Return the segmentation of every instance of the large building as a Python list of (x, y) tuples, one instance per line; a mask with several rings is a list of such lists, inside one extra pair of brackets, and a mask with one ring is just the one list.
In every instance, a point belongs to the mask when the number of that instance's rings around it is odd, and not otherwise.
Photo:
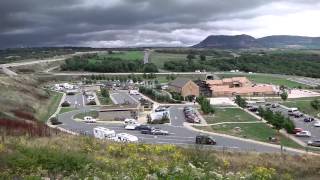
[(274, 87), (276, 86), (268, 85), (259, 85), (253, 84), (245, 77), (235, 77), (231, 78), (227, 78), (220, 80), (207, 80), (206, 83), (210, 89), (212, 93), (212, 96), (217, 97), (228, 97), (237, 95), (246, 96), (274, 96), (278, 94), (278, 90)]
[(178, 78), (168, 84), (168, 88), (171, 92), (172, 91), (179, 93), (184, 97), (191, 96), (199, 96), (200, 92), (199, 91), (199, 86), (192, 81), (192, 80), (184, 78)]

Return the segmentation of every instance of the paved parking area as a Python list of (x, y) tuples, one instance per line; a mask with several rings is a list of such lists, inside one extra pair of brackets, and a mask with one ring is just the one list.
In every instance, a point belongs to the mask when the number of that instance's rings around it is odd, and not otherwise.
[[(301, 128), (304, 130), (310, 131), (311, 133), (311, 137), (295, 137), (302, 141), (306, 143), (308, 142), (306, 141), (320, 139), (320, 127), (314, 127), (314, 122), (304, 122), (304, 117), (298, 118), (293, 117), (288, 115), (288, 110), (289, 108), (282, 105), (281, 105), (277, 108), (269, 108), (274, 112), (279, 112), (286, 117), (289, 117), (294, 123), (296, 127), (297, 128)], [(263, 106), (265, 107), (264, 104)]]
[(74, 95), (66, 95), (66, 99), (65, 100), (70, 102), (71, 103), (71, 107), (77, 108), (84, 107), (85, 104), (83, 103), (86, 103), (86, 99), (85, 98), (82, 94), (83, 93), (78, 93)]
[[(127, 103), (132, 104), (137, 104), (139, 103), (138, 99), (133, 97), (128, 94), (128, 91), (123, 91), (125, 90), (121, 91), (120, 90), (118, 91), (112, 91), (110, 94), (112, 100), (114, 104), (123, 104)], [(136, 94), (135, 96), (137, 96)]]

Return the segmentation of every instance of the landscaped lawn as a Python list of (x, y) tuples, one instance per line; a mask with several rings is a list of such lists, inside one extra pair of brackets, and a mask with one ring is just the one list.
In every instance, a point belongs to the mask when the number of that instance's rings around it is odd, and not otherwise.
[(58, 107), (60, 102), (63, 95), (62, 93), (54, 92), (55, 91), (50, 91), (50, 96), (48, 101), (45, 102), (47, 103), (42, 104), (36, 116), (37, 116), (39, 120), (43, 121), (47, 121), (52, 114), (56, 111)]
[(62, 107), (60, 110), (59, 114), (65, 113), (68, 112), (75, 110), (76, 110), (76, 108), (70, 107)]
[(219, 74), (219, 77), (224, 78), (234, 77), (239, 76), (244, 76), (248, 78), (252, 81), (256, 83), (261, 83), (279, 85), (283, 85), (290, 88), (296, 88), (300, 86), (303, 88), (305, 88), (309, 87), (309, 86), (283, 78), (274, 76), (274, 75), (253, 74), (252, 74)]
[[(277, 132), (266, 124), (264, 123), (253, 123), (249, 124), (228, 124), (216, 125), (204, 127), (194, 126), (196, 128), (208, 131), (219, 133), (226, 134), (238, 137), (246, 138), (260, 141), (265, 142), (269, 142), (268, 138), (271, 137), (276, 137)], [(297, 148), (302, 147), (290, 139), (282, 135), (280, 135), (280, 139), (282, 144), (286, 146)], [(236, 126), (240, 128), (240, 130), (235, 130)]]
[(109, 105), (113, 104), (111, 99), (109, 98), (103, 97), (101, 94), (101, 92), (96, 92), (96, 94), (102, 106), (103, 105)]
[(88, 112), (83, 112), (75, 115), (74, 118), (77, 119), (84, 119), (85, 116), (90, 116), (94, 118), (98, 118), (99, 114), (99, 112), (97, 111), (86, 111)]
[[(290, 100), (290, 99), (285, 102), (280, 103), (288, 107), (295, 107), (299, 109), (299, 111), (300, 111), (307, 114), (314, 116), (318, 116), (316, 115), (320, 113), (320, 111), (315, 110), (310, 104), (312, 100), (301, 99), (299, 100), (300, 99)], [(314, 97), (313, 99), (315, 99)]]
[(241, 122), (254, 121), (258, 121), (258, 119), (257, 119), (253, 116), (239, 108), (215, 108), (216, 112), (215, 111), (214, 115), (210, 115), (204, 116), (208, 124), (218, 123), (223, 122)]

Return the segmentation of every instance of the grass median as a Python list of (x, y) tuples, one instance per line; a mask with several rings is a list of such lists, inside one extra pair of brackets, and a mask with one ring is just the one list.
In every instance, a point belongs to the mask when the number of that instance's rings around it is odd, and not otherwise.
[[(270, 143), (269, 138), (270, 137), (276, 137), (277, 135), (277, 131), (266, 124), (261, 122), (262, 123), (235, 124), (226, 124), (207, 126), (203, 127), (195, 126), (195, 128), (206, 131), (230, 135), (237, 137), (239, 137), (249, 139), (260, 141)], [(288, 147), (297, 148), (302, 148), (301, 146), (292, 140), (280, 134), (280, 138), (281, 144)]]
[[(295, 107), (299, 109), (299, 111), (300, 111), (309, 115), (316, 116), (319, 114), (320, 114), (320, 111), (315, 109), (311, 106), (311, 101), (317, 98), (313, 98), (311, 99), (303, 99), (289, 100), (285, 102), (282, 102), (283, 105), (291, 108)], [(319, 100), (320, 98), (320, 97), (318, 97)]]
[(41, 106), (37, 114), (35, 115), (37, 116), (39, 120), (43, 121), (47, 121), (52, 114), (56, 111), (58, 107), (60, 102), (63, 95), (64, 94), (52, 91), (49, 91), (49, 100), (41, 104)]
[(253, 116), (239, 108), (215, 108), (216, 111), (215, 111), (214, 115), (205, 115), (204, 117), (208, 124), (211, 124), (225, 122), (245, 122), (258, 121), (258, 119), (257, 119)]

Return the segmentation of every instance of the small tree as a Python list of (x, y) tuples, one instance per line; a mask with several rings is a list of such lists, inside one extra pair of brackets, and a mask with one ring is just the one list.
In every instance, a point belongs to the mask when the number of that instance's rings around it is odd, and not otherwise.
[(287, 92), (283, 91), (280, 95), (281, 99), (284, 101), (286, 101), (288, 99), (288, 95)]
[(237, 95), (235, 101), (235, 103), (239, 106), (243, 108), (245, 108), (247, 104), (246, 100), (239, 95)]
[(200, 55), (200, 59), (201, 61), (205, 61), (206, 60), (206, 56), (204, 55)]
[(320, 110), (320, 100), (318, 99), (314, 99), (316, 100), (311, 101), (310, 105), (316, 110)]

